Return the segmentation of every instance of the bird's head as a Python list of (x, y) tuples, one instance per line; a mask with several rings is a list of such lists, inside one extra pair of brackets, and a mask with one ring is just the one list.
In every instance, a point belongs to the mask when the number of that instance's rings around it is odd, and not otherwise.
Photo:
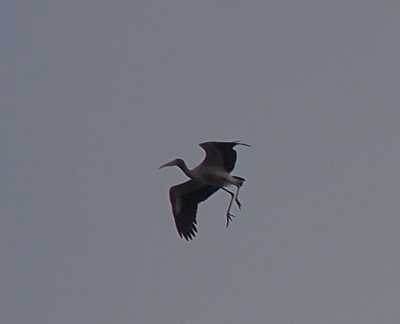
[(177, 166), (181, 168), (182, 166), (183, 168), (184, 162), (182, 159), (178, 158), (174, 160), (165, 164), (164, 164), (158, 168), (160, 169), (164, 167), (171, 166)]

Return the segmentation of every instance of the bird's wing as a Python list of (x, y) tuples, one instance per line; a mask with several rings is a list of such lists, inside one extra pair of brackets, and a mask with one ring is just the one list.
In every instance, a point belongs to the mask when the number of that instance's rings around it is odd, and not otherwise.
[(204, 166), (221, 167), (222, 169), (224, 161), (220, 149), (215, 145), (215, 142), (208, 142), (200, 144), (200, 147), (202, 147), (206, 153), (206, 156), (202, 163), (200, 164)]
[(221, 153), (223, 160), (224, 169), (229, 173), (233, 170), (236, 162), (237, 156), (237, 152), (232, 148), (240, 143), (236, 142), (214, 142), (213, 144), (216, 146)]
[(232, 142), (212, 142), (213, 144), (221, 153), (223, 160), (224, 169), (229, 173), (233, 170), (236, 162), (237, 157), (237, 153), (233, 148), (237, 145), (241, 145), (250, 147), (250, 145), (236, 141)]
[[(206, 142), (199, 145), (206, 151), (207, 155), (203, 163), (204, 164), (222, 165), (225, 170), (229, 173), (234, 169), (235, 164), (237, 157), (237, 152), (233, 148), (237, 145), (251, 146), (250, 145), (242, 143), (238, 141), (232, 142)], [(216, 162), (216, 161), (217, 158), (221, 159)]]
[(193, 180), (190, 180), (181, 184), (171, 187), (169, 193), (175, 222), (179, 235), (187, 240), (192, 239), (197, 231), (196, 224), (196, 220), (197, 204), (205, 200), (220, 188), (201, 183)]
[(206, 152), (206, 157), (202, 163), (203, 165), (222, 166), (229, 174), (234, 168), (237, 156), (237, 152), (233, 148), (237, 145), (242, 145), (251, 147), (250, 145), (242, 143), (238, 141), (232, 142), (211, 142), (201, 143), (200, 145)]

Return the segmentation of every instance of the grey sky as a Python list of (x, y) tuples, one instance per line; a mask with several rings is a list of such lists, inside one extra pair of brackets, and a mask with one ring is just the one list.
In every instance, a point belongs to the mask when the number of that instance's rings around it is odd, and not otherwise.
[[(400, 315), (400, 2), (396, 1), (178, 1), (119, 1), (56, 2), (52, 1), (11, 1), (2, 4), (0, 15), (1, 38), (0, 119), (1, 132), (0, 323), (168, 323), (259, 323), (356, 324), (397, 323)], [(168, 197), (168, 188), (186, 179), (179, 169), (157, 170), (158, 166), (179, 156), (192, 168), (204, 158), (198, 143), (211, 140), (241, 140), (253, 148), (238, 147), (238, 160), (233, 174), (247, 178), (240, 195), (243, 207), (227, 230), (224, 216), (230, 196), (221, 191), (199, 206), (197, 238), (190, 242), (180, 239), (175, 229)]]

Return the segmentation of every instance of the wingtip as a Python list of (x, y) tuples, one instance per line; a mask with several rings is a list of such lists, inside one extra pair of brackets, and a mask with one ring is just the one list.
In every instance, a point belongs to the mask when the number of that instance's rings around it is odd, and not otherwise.
[(199, 146), (202, 147), (206, 144), (211, 143), (218, 143), (233, 144), (234, 146), (237, 145), (241, 145), (249, 147), (251, 147), (251, 145), (244, 143), (241, 142), (241, 140), (235, 140), (237, 141), (228, 142), (211, 141), (200, 143)]
[(238, 141), (234, 141), (235, 145), (241, 145), (249, 147), (251, 147), (251, 145), (244, 143), (242, 143), (239, 139)]
[(197, 229), (196, 228), (192, 228), (188, 233), (184, 232), (178, 231), (178, 233), (180, 237), (181, 238), (186, 240), (187, 241), (193, 240), (197, 231)]
[(192, 234), (190, 233), (186, 234), (183, 234), (183, 236), (182, 238), (182, 234), (181, 237), (182, 239), (183, 237), (186, 241), (189, 241), (193, 239), (194, 238), (194, 234), (192, 238)]

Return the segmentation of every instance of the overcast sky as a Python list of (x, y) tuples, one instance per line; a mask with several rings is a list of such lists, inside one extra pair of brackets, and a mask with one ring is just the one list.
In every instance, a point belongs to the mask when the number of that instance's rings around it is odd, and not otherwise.
[[(250, 323), (359, 324), (398, 323), (400, 312), (400, 8), (399, 0), (309, 1), (50, 1), (3, 1), (0, 12), (0, 133), (1, 156), (0, 173), (0, 322), (10, 324), (33, 323), (47, 324), (192, 323)], [(247, 179), (241, 191), (242, 210), (232, 208), (236, 218), (227, 229), (224, 218), (230, 195), (220, 191), (198, 207), (198, 235), (190, 243), (178, 237), (168, 197), (168, 188), (187, 179), (178, 168), (157, 169), (162, 164), (180, 156), (192, 168), (205, 157), (199, 143), (213, 140), (241, 140), (253, 147), (238, 147), (238, 160), (233, 174)]]

